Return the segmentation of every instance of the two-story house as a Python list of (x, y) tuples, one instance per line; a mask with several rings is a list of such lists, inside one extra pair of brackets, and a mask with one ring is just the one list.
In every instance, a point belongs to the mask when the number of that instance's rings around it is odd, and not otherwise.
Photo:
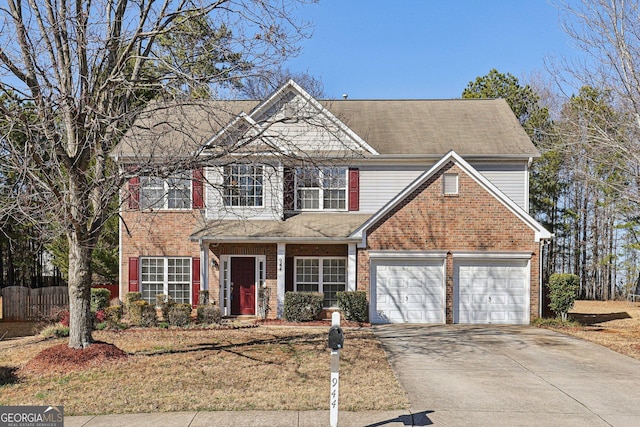
[[(552, 236), (528, 214), (528, 168), (537, 151), (504, 100), (316, 100), (291, 80), (264, 101), (216, 101), (158, 109), (140, 118), (113, 155), (122, 167), (137, 172), (123, 192), (120, 238), (120, 292), (138, 291), (151, 303), (159, 293), (171, 295), (176, 301), (197, 304), (200, 293), (206, 290), (225, 315), (259, 315), (268, 306), (268, 317), (281, 317), (286, 291), (317, 291), (323, 293), (326, 309), (336, 308), (336, 292), (344, 290), (367, 291), (371, 322), (464, 323), (527, 323), (541, 313), (540, 260), (541, 244)], [(146, 176), (143, 161), (174, 156), (178, 164), (186, 153), (208, 159), (206, 167), (166, 176)]]

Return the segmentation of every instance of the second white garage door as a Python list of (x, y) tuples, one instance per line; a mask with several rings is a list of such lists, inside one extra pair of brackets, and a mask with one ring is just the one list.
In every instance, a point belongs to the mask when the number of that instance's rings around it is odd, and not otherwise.
[(509, 260), (507, 261), (486, 261), (462, 262), (456, 263), (455, 271), (457, 288), (457, 311), (456, 322), (460, 323), (483, 324), (495, 323), (508, 324), (524, 324), (529, 322), (529, 287), (528, 260)]
[(444, 303), (445, 305), (443, 262), (439, 261), (420, 262), (416, 261), (379, 261), (374, 264), (372, 273), (375, 278), (375, 309), (372, 314), (372, 322), (377, 323), (444, 323)]

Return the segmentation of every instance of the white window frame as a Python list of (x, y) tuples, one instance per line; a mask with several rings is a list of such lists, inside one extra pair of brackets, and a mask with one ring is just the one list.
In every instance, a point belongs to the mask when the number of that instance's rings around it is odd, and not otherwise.
[[(300, 283), (298, 281), (298, 260), (318, 260), (318, 280), (317, 284), (318, 290), (316, 290), (324, 295), (325, 293), (324, 289), (325, 285), (331, 285), (340, 284), (340, 282), (325, 283), (324, 276), (325, 261), (338, 260), (342, 261), (344, 264), (344, 281), (342, 282), (343, 288), (342, 292), (348, 290), (348, 267), (349, 265), (347, 257), (324, 257), (302, 256), (300, 257), (294, 257), (294, 289), (297, 293), (298, 291), (299, 284), (316, 284), (312, 281)], [(335, 308), (337, 305), (326, 306), (323, 300), (323, 308)]]
[[(315, 168), (310, 167), (306, 168), (296, 168), (295, 173), (295, 209), (301, 211), (348, 211), (348, 198), (349, 194), (348, 189), (348, 168), (344, 167), (325, 167)], [(343, 207), (333, 208), (325, 206), (325, 192), (329, 193), (332, 191), (342, 191), (345, 196), (341, 199), (335, 199), (344, 203)], [(313, 200), (317, 199), (318, 207), (314, 208), (304, 207), (301, 205), (302, 201), (300, 194), (301, 191), (318, 194)], [(304, 187), (301, 184), (300, 176), (306, 173), (310, 173), (317, 174), (317, 181), (314, 186)], [(344, 180), (344, 185), (333, 187), (327, 181), (333, 172), (339, 172), (342, 176), (338, 178)]]
[[(140, 257), (140, 291), (143, 295), (143, 299), (155, 306), (156, 304), (156, 295), (150, 295), (145, 298), (144, 286), (151, 284), (163, 286), (161, 294), (173, 296), (176, 303), (186, 303), (191, 304), (192, 300), (193, 267), (192, 258), (188, 257)], [(170, 281), (169, 264), (169, 260), (179, 260), (186, 263), (182, 265), (188, 267), (188, 281), (181, 280), (175, 281)], [(145, 279), (145, 262), (153, 260), (154, 262), (162, 261), (162, 278), (154, 280)], [(173, 284), (181, 284), (187, 286), (187, 298), (176, 299), (174, 296), (175, 292), (170, 294), (169, 286)]]
[[(223, 188), (222, 201), (225, 208), (259, 208), (264, 207), (265, 187), (265, 182), (264, 169), (263, 165), (244, 164), (240, 163), (223, 166), (222, 169)], [(228, 181), (232, 175), (238, 176), (239, 180), (244, 179), (253, 183), (253, 185), (241, 184), (234, 186), (229, 185)], [(259, 204), (246, 204), (249, 199), (259, 202)], [(237, 188), (237, 195), (231, 194), (232, 187)], [(253, 189), (254, 193), (250, 194), (246, 191), (248, 188)], [(257, 197), (254, 190), (259, 188), (260, 193)], [(236, 204), (231, 203), (235, 200), (239, 202)], [(249, 168), (252, 172), (247, 172)]]
[[(188, 210), (192, 209), (193, 198), (192, 191), (192, 180), (190, 172), (183, 172), (171, 177), (165, 178), (150, 176), (141, 176), (139, 190), (139, 203), (142, 210), (154, 209), (163, 210)], [(155, 191), (162, 190), (162, 196), (151, 203), (147, 203), (145, 196), (145, 187), (149, 188), (149, 181), (158, 181), (158, 184), (153, 187)], [(175, 190), (180, 191), (185, 197), (175, 200), (181, 200), (185, 206), (181, 207), (174, 206), (170, 207), (170, 193)], [(176, 186), (171, 183), (175, 180), (179, 183), (183, 182), (183, 186)], [(161, 180), (162, 186), (158, 185)]]

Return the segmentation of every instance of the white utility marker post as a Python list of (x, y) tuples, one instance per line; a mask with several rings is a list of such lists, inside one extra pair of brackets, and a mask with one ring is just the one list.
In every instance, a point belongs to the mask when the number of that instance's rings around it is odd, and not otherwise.
[(339, 380), (339, 352), (343, 345), (343, 333), (340, 327), (340, 312), (332, 312), (332, 326), (329, 332), (329, 346), (331, 349), (331, 376), (330, 399), (330, 427), (338, 427)]

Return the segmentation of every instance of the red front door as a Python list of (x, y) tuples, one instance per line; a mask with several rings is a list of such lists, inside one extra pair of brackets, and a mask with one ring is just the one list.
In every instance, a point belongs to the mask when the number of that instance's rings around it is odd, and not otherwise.
[(232, 295), (232, 302), (231, 307), (232, 315), (255, 315), (255, 257), (231, 257), (231, 282), (233, 286)]

